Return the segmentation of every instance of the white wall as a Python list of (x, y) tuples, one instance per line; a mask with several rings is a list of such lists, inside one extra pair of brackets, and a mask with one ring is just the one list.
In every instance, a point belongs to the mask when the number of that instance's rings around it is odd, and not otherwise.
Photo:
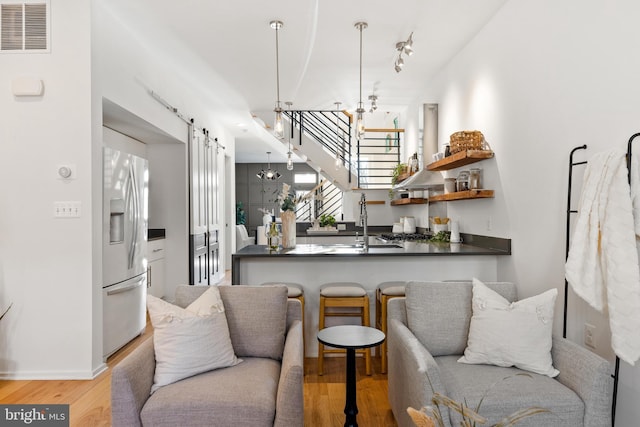
[[(193, 115), (197, 125), (206, 127), (233, 154), (234, 140), (215, 119), (215, 113), (208, 107), (210, 91), (198, 92), (185, 73), (185, 69), (153, 49), (114, 18), (101, 1), (66, 0), (51, 2), (52, 31), (51, 54), (4, 54), (0, 57), (0, 114), (0, 193), (0, 310), (13, 301), (14, 306), (0, 324), (0, 378), (91, 378), (105, 368), (102, 358), (101, 244), (101, 213), (102, 100), (104, 96), (178, 139), (186, 139), (186, 125), (148, 95), (144, 84), (162, 91), (162, 95), (182, 111)], [(44, 80), (45, 92), (41, 98), (15, 99), (9, 90), (12, 79), (27, 75)], [(81, 201), (83, 215), (77, 219), (53, 219), (53, 201)], [(76, 179), (64, 181), (57, 178), (58, 164), (75, 164)]]
[[(186, 119), (193, 118), (197, 128), (205, 128), (226, 148), (218, 153), (221, 200), (224, 200), (224, 155), (230, 156), (234, 165), (235, 140), (217, 119), (217, 114), (212, 107), (221, 101), (205, 82), (195, 81), (190, 71), (191, 66), (198, 67), (198, 61), (184, 62), (189, 53), (173, 51), (151, 39), (147, 38), (111, 12), (107, 1), (96, 1), (94, 19), (95, 35), (95, 58), (94, 80), (103, 96), (178, 140), (186, 143), (188, 131), (186, 123), (162, 105), (149, 94), (150, 89), (173, 106)], [(184, 206), (184, 212), (173, 211), (155, 219), (150, 218), (150, 226), (165, 228), (167, 233), (166, 250), (167, 259), (184, 261), (181, 268), (167, 266), (167, 282), (165, 287), (167, 298), (172, 299), (176, 285), (188, 282), (188, 241), (181, 242), (182, 230), (175, 231), (183, 226), (188, 219), (183, 214), (187, 212), (187, 204), (174, 199), (163, 204), (164, 209), (174, 209), (178, 206)], [(170, 176), (186, 172), (184, 148), (150, 145), (148, 151), (151, 160), (161, 164), (168, 171), (162, 180), (167, 192), (180, 184)], [(224, 256), (220, 259), (224, 268), (231, 268), (226, 263), (228, 257)], [(225, 233), (221, 233), (221, 248), (225, 248)], [(224, 222), (224, 207), (220, 206), (220, 219)]]
[[(101, 306), (95, 297), (93, 259), (101, 256), (94, 253), (93, 212), (92, 137), (90, 3), (82, 0), (51, 2), (51, 54), (1, 54), (0, 59), (0, 221), (0, 308), (13, 301), (14, 306), (0, 324), (0, 378), (88, 378), (103, 367), (96, 353), (98, 342), (101, 351), (102, 335), (94, 332), (93, 319), (101, 316)], [(15, 99), (10, 91), (11, 80), (24, 75), (43, 79), (45, 89), (43, 97)], [(81, 217), (76, 219), (54, 219), (53, 214), (53, 201), (80, 201), (82, 205)], [(57, 164), (76, 164), (77, 179), (66, 181), (57, 178)]]
[[(465, 129), (481, 129), (496, 153), (495, 159), (478, 164), (483, 168), (487, 187), (496, 190), (496, 199), (448, 203), (449, 216), (461, 219), (461, 231), (512, 238), (513, 256), (500, 259), (499, 279), (517, 282), (520, 297), (526, 297), (556, 286), (563, 294), (568, 158), (571, 148), (587, 143), (588, 151), (577, 156), (580, 161), (599, 151), (614, 147), (624, 151), (630, 135), (640, 130), (640, 87), (637, 76), (640, 65), (637, 17), (640, 13), (640, 4), (633, 0), (603, 2), (571, 0), (560, 2), (549, 0), (509, 1), (489, 24), (428, 85), (429, 89), (418, 102), (439, 102), (440, 144), (445, 143), (452, 132)], [(635, 426), (640, 415), (640, 369), (622, 363), (616, 425)], [(569, 312), (570, 338), (581, 344), (583, 323), (587, 320), (597, 325), (597, 353), (610, 357), (606, 320), (573, 298)], [(561, 333), (563, 297), (558, 300), (556, 314), (556, 332)], [(486, 230), (489, 217), (492, 224), (491, 230)]]

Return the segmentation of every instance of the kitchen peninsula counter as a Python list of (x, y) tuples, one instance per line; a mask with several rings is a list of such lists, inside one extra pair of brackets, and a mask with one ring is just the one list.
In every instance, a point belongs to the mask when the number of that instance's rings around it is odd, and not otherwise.
[[(363, 285), (371, 298), (371, 319), (375, 319), (374, 312), (375, 290), (379, 283), (387, 281), (471, 280), (474, 276), (484, 281), (497, 281), (498, 258), (511, 255), (511, 241), (507, 239), (462, 234), (464, 243), (440, 243), (396, 242), (386, 245), (371, 245), (367, 252), (348, 244), (321, 245), (317, 244), (297, 244), (295, 248), (271, 251), (264, 245), (248, 245), (232, 256), (232, 285), (259, 285), (265, 282), (296, 282), (303, 287), (305, 294), (305, 337), (307, 356), (312, 358), (317, 352), (316, 334), (318, 322), (319, 289), (322, 284), (330, 282), (357, 282)], [(346, 319), (345, 323), (355, 319)]]

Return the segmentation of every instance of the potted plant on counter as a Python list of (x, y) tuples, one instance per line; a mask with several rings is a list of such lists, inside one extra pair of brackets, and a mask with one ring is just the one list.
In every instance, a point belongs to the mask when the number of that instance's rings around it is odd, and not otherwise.
[(322, 227), (334, 227), (336, 221), (334, 216), (330, 214), (322, 214), (319, 219), (319, 226)]

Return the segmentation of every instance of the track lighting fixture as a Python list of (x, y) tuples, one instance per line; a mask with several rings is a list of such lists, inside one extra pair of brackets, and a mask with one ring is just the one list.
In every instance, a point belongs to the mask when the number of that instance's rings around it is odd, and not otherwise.
[(368, 98), (371, 102), (371, 106), (369, 112), (372, 113), (377, 110), (377, 96), (373, 94), (368, 97)]
[(276, 20), (270, 22), (271, 28), (275, 30), (276, 36), (276, 78), (277, 98), (274, 110), (275, 114), (274, 123), (274, 134), (277, 138), (282, 139), (284, 138), (284, 130), (283, 115), (280, 101), (279, 84), (279, 55), (278, 34), (278, 30), (283, 27), (282, 21)]
[(265, 180), (276, 180), (280, 178), (281, 174), (276, 171), (272, 170), (270, 164), (270, 156), (271, 152), (267, 152), (268, 160), (268, 167), (266, 171), (263, 169), (257, 174), (255, 175), (259, 178)]
[(395, 62), (394, 67), (395, 71), (399, 73), (402, 69), (404, 65), (404, 60), (402, 57), (403, 54), (410, 56), (413, 54), (413, 47), (412, 49), (413, 42), (412, 38), (413, 32), (412, 32), (406, 41), (403, 41), (396, 43), (396, 49), (399, 53), (398, 52), (398, 57)]

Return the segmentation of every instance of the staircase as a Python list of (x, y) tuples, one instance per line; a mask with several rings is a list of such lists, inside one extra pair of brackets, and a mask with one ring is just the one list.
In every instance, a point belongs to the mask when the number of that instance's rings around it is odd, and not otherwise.
[(289, 121), (291, 134), (298, 143), (295, 149), (297, 154), (306, 160), (312, 167), (317, 164), (316, 170), (321, 170), (324, 175), (344, 191), (355, 188), (366, 189), (384, 189), (391, 188), (391, 178), (393, 170), (400, 161), (400, 145), (403, 129), (386, 129), (368, 128), (362, 141), (357, 139), (354, 147), (351, 132), (353, 118), (347, 111), (285, 111), (285, 115)]
[[(403, 129), (367, 128), (364, 139), (357, 140), (351, 136), (353, 119), (352, 115), (342, 110), (284, 110), (284, 115), (287, 122), (287, 137), (280, 142), (287, 144), (290, 135), (294, 153), (323, 176), (328, 182), (317, 190), (319, 199), (311, 206), (305, 206), (306, 212), (297, 212), (299, 220), (318, 217), (323, 213), (330, 213), (339, 218), (333, 211), (341, 213), (342, 192), (357, 189), (390, 189), (393, 169), (400, 163), (400, 148)], [(264, 112), (260, 118), (270, 120), (272, 112)]]

